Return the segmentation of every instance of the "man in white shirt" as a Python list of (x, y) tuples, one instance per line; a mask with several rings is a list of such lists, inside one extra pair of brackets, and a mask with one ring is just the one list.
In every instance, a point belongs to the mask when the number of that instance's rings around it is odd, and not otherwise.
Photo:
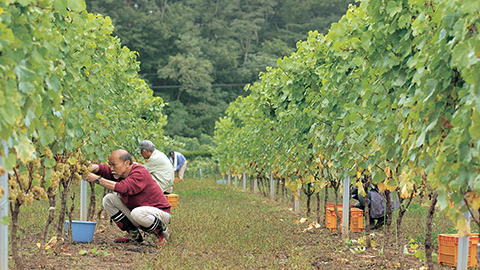
[(155, 149), (155, 145), (149, 140), (144, 140), (136, 150), (137, 152), (140, 151), (142, 156), (146, 161), (144, 167), (149, 171), (153, 178), (158, 184), (161, 188), (164, 194), (169, 194), (173, 191), (174, 177), (174, 170), (167, 156), (162, 152)]

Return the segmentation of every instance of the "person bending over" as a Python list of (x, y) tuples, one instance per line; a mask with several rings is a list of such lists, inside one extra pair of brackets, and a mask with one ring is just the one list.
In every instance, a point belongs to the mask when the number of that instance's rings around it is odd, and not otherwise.
[(171, 220), (170, 210), (171, 206), (160, 187), (150, 174), (147, 169), (142, 166), (133, 163), (131, 155), (126, 150), (118, 149), (113, 152), (109, 157), (108, 165), (96, 164), (91, 165), (92, 171), (87, 178), (87, 182), (93, 182), (118, 194), (110, 193), (103, 198), (103, 206), (106, 212), (122, 231), (128, 232), (124, 237), (115, 239), (115, 242), (120, 243), (136, 241), (141, 243), (143, 239), (140, 229), (157, 237), (157, 245), (169, 244), (170, 238), (170, 233), (167, 226)]
[(161, 188), (164, 194), (168, 194), (172, 193), (173, 189), (174, 181), (174, 170), (167, 156), (162, 152), (157, 150), (152, 142), (148, 140), (143, 140), (140, 144), (136, 151), (141, 153), (142, 157), (146, 160), (144, 167), (149, 171), (153, 178), (158, 184)]
[(172, 163), (174, 168), (175, 176), (179, 178), (179, 181), (183, 181), (187, 163), (187, 161), (185, 157), (182, 153), (172, 150), (170, 150), (169, 153), (169, 159), (171, 163)]

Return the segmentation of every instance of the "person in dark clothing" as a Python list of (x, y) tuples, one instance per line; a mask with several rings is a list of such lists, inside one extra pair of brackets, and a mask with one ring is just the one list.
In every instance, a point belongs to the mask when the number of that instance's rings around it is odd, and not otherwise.
[[(375, 186), (368, 191), (369, 214), (370, 218), (370, 228), (373, 230), (379, 229), (384, 225), (387, 218), (386, 205), (386, 200), (384, 196), (384, 193), (380, 193), (377, 187)], [(351, 191), (351, 197), (359, 201), (353, 207), (363, 210), (365, 209), (365, 197), (358, 193), (358, 187), (354, 187)]]

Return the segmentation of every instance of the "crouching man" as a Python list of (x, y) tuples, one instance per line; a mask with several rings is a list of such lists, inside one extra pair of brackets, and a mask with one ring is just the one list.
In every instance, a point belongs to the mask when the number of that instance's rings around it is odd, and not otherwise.
[(155, 244), (160, 245), (167, 244), (170, 239), (170, 234), (167, 227), (171, 220), (170, 210), (171, 206), (159, 186), (144, 167), (133, 163), (131, 155), (125, 150), (120, 149), (113, 152), (109, 158), (109, 165), (92, 164), (92, 170), (87, 179), (88, 182), (93, 182), (119, 194), (108, 193), (103, 199), (103, 207), (120, 229), (127, 232), (125, 237), (114, 239), (117, 243), (137, 241), (135, 242), (142, 242), (143, 238), (139, 228), (148, 233), (154, 234), (158, 240)]

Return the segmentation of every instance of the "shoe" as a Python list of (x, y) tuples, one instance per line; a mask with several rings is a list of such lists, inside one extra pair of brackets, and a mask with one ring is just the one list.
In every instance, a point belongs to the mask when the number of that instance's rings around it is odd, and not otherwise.
[(120, 238), (117, 238), (113, 241), (116, 243), (122, 243), (135, 242), (139, 242), (137, 243), (143, 242), (143, 238), (139, 230), (134, 230), (132, 231), (128, 231), (126, 235), (125, 236)]
[(171, 239), (171, 235), (168, 229), (168, 227), (165, 227), (165, 228), (162, 232), (163, 235), (166, 242), (167, 241), (169, 243)]
[(156, 235), (158, 240), (154, 243), (156, 243), (156, 245), (161, 246), (166, 245), (170, 243), (170, 238), (171, 236), (169, 231), (167, 227), (164, 227), (166, 228), (162, 231), (161, 231), (158, 229), (157, 229), (151, 232), (155, 235)]

